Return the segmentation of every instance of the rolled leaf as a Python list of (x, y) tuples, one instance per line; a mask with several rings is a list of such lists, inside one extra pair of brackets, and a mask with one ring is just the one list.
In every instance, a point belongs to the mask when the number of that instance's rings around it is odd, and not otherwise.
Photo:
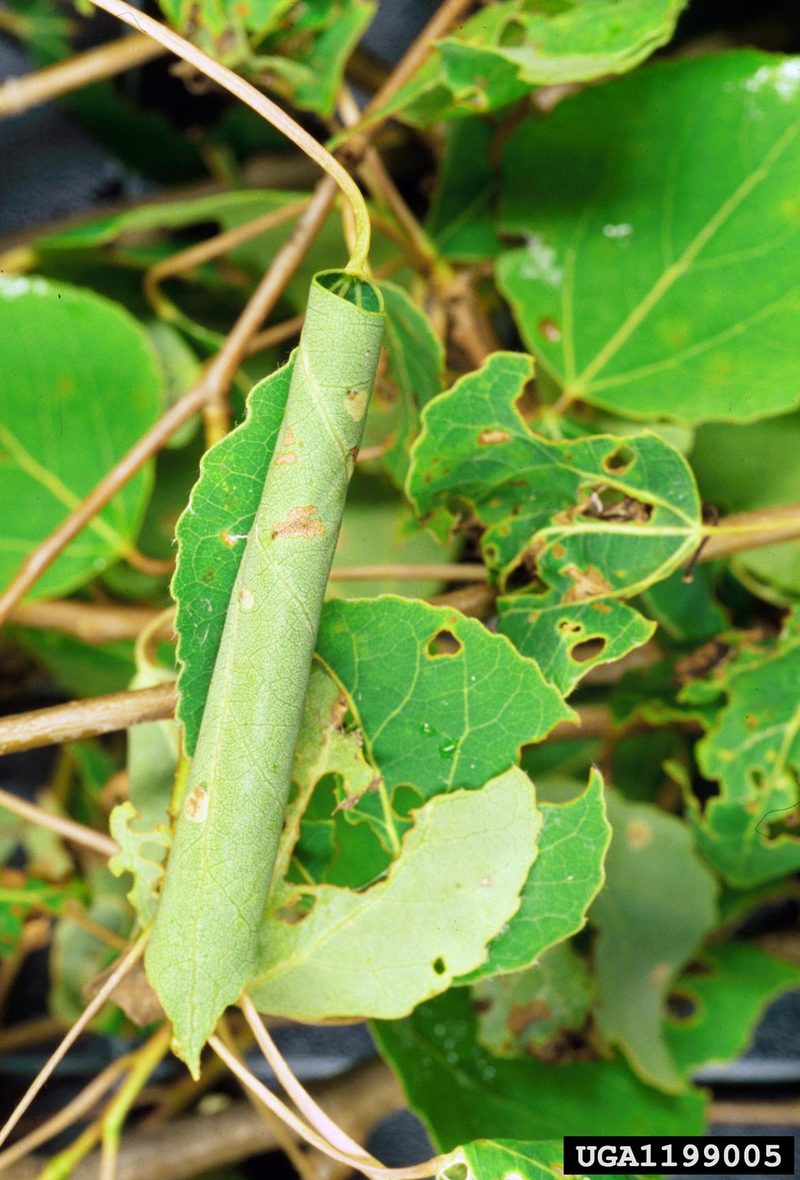
[(147, 972), (173, 1025), (179, 1051), (195, 1075), (201, 1050), (226, 1006), (236, 1001), (257, 963), (258, 931), (271, 878), (289, 788), (292, 765), (325, 588), (378, 359), (383, 325), (381, 297), (372, 285), (339, 272), (323, 272), (314, 279), (279, 438), (270, 463), (261, 500), (235, 582), (156, 917), (147, 954)]

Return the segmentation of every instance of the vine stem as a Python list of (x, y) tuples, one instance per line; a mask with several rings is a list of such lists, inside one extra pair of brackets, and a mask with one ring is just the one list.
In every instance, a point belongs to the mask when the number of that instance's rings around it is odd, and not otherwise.
[(0, 118), (18, 115), (29, 109), (62, 96), (77, 88), (114, 76), (124, 71), (146, 63), (161, 55), (165, 50), (150, 38), (142, 35), (126, 36), (79, 54), (67, 60), (21, 76), (8, 78), (0, 87)]
[(370, 222), (366, 203), (360, 189), (347, 171), (332, 154), (278, 105), (234, 72), (165, 26), (121, 0), (90, 0), (93, 4), (139, 30), (179, 57), (243, 102), (278, 130), (320, 166), (325, 173), (337, 184), (352, 210), (355, 228), (355, 239), (352, 253), (346, 268), (350, 273), (362, 274), (367, 264), (370, 242)]
[(0, 806), (19, 817), (55, 832), (66, 839), (108, 857), (119, 851), (117, 843), (112, 839), (79, 822), (54, 814), (39, 806), (31, 803), (10, 792), (0, 788)]
[(422, 1180), (433, 1175), (453, 1157), (439, 1157), (420, 1165), (408, 1168), (385, 1168), (377, 1163), (367, 1163), (362, 1148), (357, 1156), (341, 1150), (308, 1125), (250, 1072), (226, 1047), (216, 1034), (209, 1037), (209, 1045), (225, 1063), (240, 1083), (254, 1095), (300, 1137), (326, 1155), (343, 1163), (373, 1180)]
[(280, 1084), (312, 1127), (340, 1150), (362, 1160), (370, 1166), (380, 1166), (379, 1162), (367, 1152), (328, 1116), (301, 1084), (283, 1057), (265, 1026), (255, 1006), (249, 996), (243, 993), (239, 1005), (258, 1045)]
[(39, 1072), (21, 1100), (17, 1104), (0, 1131), (0, 1145), (2, 1145), (78, 1038), (88, 1026), (121, 982), (144, 953), (149, 931), (144, 931), (127, 953), (123, 955), (96, 994), (66, 1034), (59, 1045)]

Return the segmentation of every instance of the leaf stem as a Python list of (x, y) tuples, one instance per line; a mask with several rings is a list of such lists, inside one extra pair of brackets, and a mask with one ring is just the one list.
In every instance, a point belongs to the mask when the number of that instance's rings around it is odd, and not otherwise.
[(352, 209), (355, 227), (355, 244), (346, 268), (352, 274), (362, 275), (367, 264), (370, 242), (370, 222), (365, 200), (357, 184), (334, 156), (279, 106), (249, 83), (161, 23), (154, 20), (121, 0), (91, 0), (92, 3), (136, 28), (185, 61), (247, 105), (284, 135), (320, 166), (325, 173), (336, 183)]
[(752, 549), (800, 539), (800, 503), (734, 514), (725, 517), (716, 524), (705, 525), (702, 530), (703, 536), (707, 538), (699, 561), (704, 562), (715, 560)]
[(119, 985), (143, 954), (150, 931), (144, 931), (126, 954), (122, 956), (88, 1005), (66, 1034), (59, 1045), (39, 1072), (21, 1100), (17, 1104), (0, 1131), (0, 1146), (4, 1142), (30, 1106), (74, 1043), (90, 1024)]

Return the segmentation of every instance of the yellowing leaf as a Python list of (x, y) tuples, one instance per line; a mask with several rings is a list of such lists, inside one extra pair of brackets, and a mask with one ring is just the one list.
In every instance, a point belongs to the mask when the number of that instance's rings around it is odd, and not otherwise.
[(519, 895), (537, 850), (537, 836), (541, 823), (531, 782), (522, 771), (514, 767), (480, 789), (437, 796), (414, 813), (414, 825), (405, 835), (400, 854), (385, 880), (361, 892), (320, 885), (297, 890), (297, 901), (312, 904), (311, 913), (296, 912), (289, 921), (281, 917), (293, 898), (282, 889), (274, 900), (262, 928), (259, 968), (247, 990), (261, 1011), (309, 1021), (370, 1016), (397, 1019), (425, 999), (447, 989), (455, 977), (475, 968), (486, 956), (488, 944), (519, 906)]

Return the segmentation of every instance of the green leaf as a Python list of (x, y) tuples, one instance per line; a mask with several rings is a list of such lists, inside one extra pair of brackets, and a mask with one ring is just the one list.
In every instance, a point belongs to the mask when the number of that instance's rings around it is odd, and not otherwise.
[(330, 601), (326, 605), (316, 651), (345, 692), (360, 729), (369, 759), (379, 769), (390, 792), (401, 786), (411, 786), (419, 801), (453, 789), (478, 787), (517, 761), (521, 745), (542, 740), (555, 724), (573, 716), (558, 692), (544, 681), (535, 663), (520, 656), (507, 640), (451, 609), (389, 596), (368, 600)]
[(707, 568), (700, 567), (693, 570), (690, 582), (685, 581), (682, 571), (677, 571), (663, 581), (648, 587), (641, 597), (640, 604), (647, 614), (657, 622), (663, 636), (675, 644), (700, 643), (711, 640), (729, 627), (729, 618), (714, 596), (712, 578)]
[(667, 1043), (681, 1073), (687, 1078), (703, 1066), (730, 1061), (746, 1050), (751, 1036), (768, 1004), (779, 995), (800, 984), (800, 971), (797, 966), (773, 957), (752, 944), (734, 941), (704, 952), (696, 970), (690, 971), (676, 982), (673, 995), (691, 1010), (682, 1019), (673, 1014), (668, 1017), (665, 1030)]
[(538, 580), (540, 606), (635, 594), (673, 571), (698, 546), (701, 509), (691, 472), (681, 454), (653, 433), (626, 436), (600, 435), (553, 442), (531, 432), (516, 405), (532, 375), (532, 360), (521, 354), (495, 353), (479, 369), (456, 382), (452, 389), (433, 400), (423, 413), (423, 430), (413, 449), (407, 490), (417, 512), (438, 537), (446, 536), (457, 518), (473, 519), (485, 529), (481, 542), (484, 559), (503, 584), (521, 562)]
[(529, 965), (548, 948), (582, 929), (588, 909), (605, 880), (603, 866), (611, 834), (605, 811), (603, 780), (598, 771), (592, 770), (586, 790), (564, 803), (541, 803), (543, 826), (539, 838), (539, 853), (523, 889), (520, 906), (504, 932), (492, 942), (487, 962), (469, 976), (470, 980), (501, 972), (514, 972)]
[(48, 914), (58, 914), (68, 899), (82, 896), (84, 891), (80, 881), (73, 884), (53, 884), (37, 879), (28, 879), (21, 886), (0, 885), (0, 958), (13, 953), (21, 936), (24, 922), (30, 912), (42, 912)]
[(419, 415), (422, 408), (441, 391), (444, 354), (442, 344), (433, 331), (428, 319), (403, 289), (389, 282), (379, 283), (386, 313), (385, 341), (387, 360), (387, 373), (379, 378), (365, 428), (365, 445), (381, 444), (387, 447), (380, 462), (401, 488), (408, 468), (410, 446), (419, 431)]
[(578, 4), (531, 5), (527, 0), (506, 0), (486, 6), (459, 27), (457, 32), (441, 41), (433, 57), (383, 110), (424, 126), (442, 117), (463, 117), (477, 111), (489, 111), (514, 101), (535, 86), (584, 81), (630, 70), (670, 39), (685, 0), (583, 0)]
[(176, 625), (180, 671), (178, 717), (183, 724), (186, 749), (190, 756), (195, 750), (209, 686), (225, 624), (229, 601), (262, 493), (265, 475), (270, 465), (283, 418), (295, 362), (291, 361), (255, 386), (248, 397), (246, 418), (243, 423), (205, 453), (190, 501), (177, 526), (178, 562), (171, 589), (177, 604)]
[[(28, 277), (0, 278), (0, 348), (4, 360), (0, 380), (0, 502), (26, 508), (5, 513), (0, 536), (0, 585), (9, 582), (26, 556), (63, 520), (152, 424), (160, 409), (160, 383), (154, 355), (144, 331), (122, 308), (85, 290)], [(137, 530), (151, 485), (149, 467), (130, 481), (37, 581), (30, 597), (61, 595), (92, 578), (128, 547)]]
[(557, 1052), (559, 1034), (564, 1030), (581, 1030), (591, 1008), (592, 992), (589, 975), (584, 962), (569, 943), (561, 943), (547, 950), (530, 968), (484, 980), (476, 984), (474, 990), (478, 1016), (478, 1039), (485, 1048), (499, 1057), (524, 1057), (527, 1052), (541, 1052), (550, 1046)]
[(455, 977), (475, 968), (486, 956), (487, 945), (517, 909), (521, 889), (537, 850), (537, 834), (541, 825), (532, 784), (523, 772), (514, 767), (476, 791), (463, 791), (435, 797), (418, 810), (386, 879), (359, 893), (322, 885), (297, 888), (296, 902), (313, 906), (308, 914), (292, 912), (293, 894), (279, 889), (262, 928), (259, 966), (247, 990), (260, 1011), (307, 1021), (375, 1016), (392, 1019), (408, 1014), (418, 1003), (448, 988)]
[(613, 835), (606, 862), (606, 884), (593, 904), (590, 919), (600, 932), (594, 949), (598, 996), (597, 1023), (608, 1043), (619, 1045), (641, 1079), (666, 1091), (678, 1092), (685, 1084), (671, 1056), (664, 1035), (664, 1005), (671, 985), (716, 921), (716, 888), (713, 877), (695, 854), (690, 833), (681, 821), (647, 804), (631, 803), (612, 791), (606, 794)]
[[(267, 472), (263, 444), (243, 478), (263, 483), (263, 491), (234, 583), (157, 912), (146, 954), (147, 973), (174, 1027), (177, 1044), (193, 1075), (198, 1074), (200, 1050), (228, 1004), (235, 1002), (257, 965), (258, 933), (276, 855), (325, 589), (377, 364), (383, 327), (380, 295), (372, 285), (341, 271), (316, 275), (290, 381), (280, 434)], [(185, 547), (179, 559), (192, 568), (193, 554)], [(222, 549), (217, 529), (210, 535)]]
[(426, 223), (426, 229), (444, 258), (465, 262), (479, 262), (495, 257), (501, 247), (495, 223), (494, 203), (499, 187), (499, 181), (491, 159), (495, 129), (489, 121), (475, 118), (458, 122), (447, 128), (444, 154), (438, 173), (438, 182)]
[(546, 678), (567, 696), (584, 675), (594, 667), (620, 659), (652, 637), (657, 626), (626, 604), (614, 599), (597, 599), (589, 603), (579, 603), (541, 608), (536, 595), (522, 594), (498, 599), (498, 627), (524, 655), (536, 659)]
[(748, 421), (790, 409), (800, 399), (800, 363), (790, 343), (797, 334), (800, 306), (792, 262), (800, 235), (795, 178), (800, 161), (800, 92), (795, 59), (745, 51), (656, 64), (606, 86), (591, 88), (561, 102), (547, 119), (525, 122), (506, 142), (501, 226), (528, 241), (500, 258), (499, 286), (510, 301), (526, 344), (566, 394), (632, 418)]
[[(723, 515), (800, 503), (800, 476), (796, 457), (800, 446), (800, 414), (795, 413), (740, 426), (725, 424), (708, 424), (698, 429), (690, 458), (704, 501), (714, 505)], [(792, 597), (800, 594), (800, 542), (794, 541), (744, 551), (731, 557), (730, 565), (734, 572), (765, 583), (781, 596)]]
[(561, 1180), (564, 1174), (563, 1163), (563, 1147), (561, 1141), (527, 1142), (511, 1140), (494, 1140), (482, 1139), (468, 1144), (456, 1150), (454, 1161), (444, 1166), (437, 1175), (436, 1180)]
[[(170, 719), (133, 726), (129, 731), (127, 760), (128, 782), (128, 797), (144, 826), (148, 828), (169, 823), (168, 809), (180, 751), (180, 727)], [(173, 682), (175, 673), (145, 658), (139, 660), (139, 668), (129, 687), (134, 690)]]
[(757, 653), (744, 648), (726, 666), (718, 686), (727, 694), (727, 702), (709, 733), (697, 746), (698, 764), (705, 777), (719, 781), (720, 793), (708, 799), (703, 812), (692, 795), (689, 800), (697, 843), (706, 858), (730, 884), (740, 889), (755, 886), (800, 869), (800, 839), (788, 829), (798, 803), (797, 773), (800, 768), (800, 711), (796, 690), (800, 675), (800, 631), (795, 620), (789, 619), (781, 637)]
[(132, 825), (142, 819), (131, 801), (124, 801), (112, 810), (109, 821), (110, 834), (120, 846), (120, 850), (108, 862), (109, 869), (117, 878), (125, 872), (131, 872), (134, 882), (127, 896), (143, 927), (148, 925), (155, 915), (164, 871), (164, 864), (171, 842), (170, 830), (163, 824), (143, 830)]
[(696, 1090), (673, 1096), (647, 1086), (618, 1058), (583, 1061), (561, 1061), (556, 1068), (532, 1058), (524, 1060), (497, 1058), (479, 1045), (473, 1005), (468, 990), (457, 988), (418, 1007), (409, 1019), (395, 1022), (374, 1022), (371, 1028), (382, 1053), (399, 1076), (411, 1107), (422, 1117), (438, 1146), (446, 1151), (476, 1138), (536, 1140), (560, 1138), (564, 1135), (604, 1135), (613, 1127), (615, 1135), (703, 1134), (704, 1127), (704, 1101)]

